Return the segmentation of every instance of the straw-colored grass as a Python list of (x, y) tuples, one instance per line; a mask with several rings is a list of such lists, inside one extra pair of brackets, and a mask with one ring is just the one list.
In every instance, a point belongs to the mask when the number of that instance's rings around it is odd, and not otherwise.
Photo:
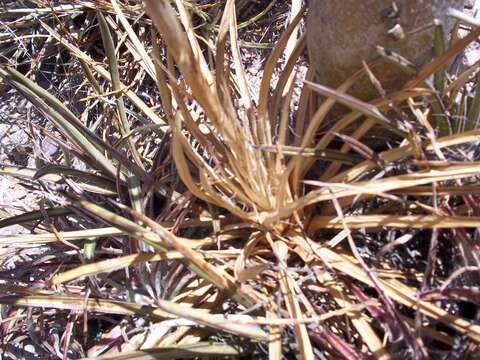
[[(459, 19), (471, 30), (467, 36), (440, 50), (433, 62), (417, 72), (404, 88), (366, 103), (348, 95), (348, 89), (371, 69), (367, 64), (336, 90), (317, 84), (311, 71), (306, 74), (299, 99), (293, 96), (299, 85), (298, 65), (305, 53), (305, 36), (300, 29), (305, 11), (300, 1), (292, 0), (287, 25), (265, 61), (258, 93), (252, 92), (245, 66), (242, 30), (256, 25), (279, 6), (274, 0), (257, 11), (251, 1), (199, 2), (157, 0), (133, 1), (75, 1), (70, 5), (49, 6), (38, 0), (36, 10), (18, 7), (3, 11), (2, 27), (9, 30), (0, 71), (2, 87), (26, 98), (34, 107), (33, 114), (49, 123), (25, 122), (35, 136), (50, 137), (60, 149), (50, 160), (37, 151), (37, 169), (2, 164), (0, 174), (17, 177), (24, 185), (41, 193), (43, 199), (37, 210), (1, 219), (0, 226), (22, 225), (32, 233), (0, 238), (3, 277), (0, 281), (3, 352), (10, 353), (24, 345), (23, 334), (31, 334), (36, 353), (71, 358), (134, 359), (223, 357), (302, 358), (390, 359), (401, 356), (423, 359), (473, 349), (480, 343), (479, 318), (466, 314), (467, 303), (478, 305), (478, 277), (475, 271), (479, 265), (478, 229), (480, 225), (478, 194), (480, 132), (477, 128), (480, 99), (475, 76), (479, 64), (456, 74), (447, 72), (453, 59), (480, 36), (480, 29), (467, 18)], [(71, 88), (69, 101), (61, 100), (62, 90), (54, 78), (48, 87), (37, 80), (47, 62), (36, 52), (39, 63), (30, 60), (27, 72), (16, 62), (27, 54), (21, 45), (28, 41), (47, 53), (68, 56), (70, 77), (61, 78)], [(339, 103), (347, 109), (335, 122), (328, 116)], [(369, 136), (384, 135), (386, 146), (368, 142)], [(36, 27), (29, 40), (21, 37), (30, 32), (22, 24)], [(47, 334), (60, 327), (63, 331), (57, 339)]]

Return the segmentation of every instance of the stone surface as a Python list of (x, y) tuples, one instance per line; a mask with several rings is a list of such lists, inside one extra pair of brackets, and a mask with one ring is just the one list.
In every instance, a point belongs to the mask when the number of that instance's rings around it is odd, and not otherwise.
[[(310, 65), (316, 68), (319, 83), (335, 88), (362, 67), (362, 60), (370, 61), (378, 57), (375, 46), (380, 45), (399, 54), (412, 62), (419, 68), (432, 60), (434, 32), (433, 28), (425, 29), (436, 18), (443, 22), (448, 33), (454, 23), (445, 15), (448, 7), (463, 8), (464, 0), (398, 0), (394, 2), (390, 0), (311, 0), (307, 22), (307, 36)], [(382, 61), (374, 70), (375, 75), (387, 90), (399, 89), (408, 78), (404, 75), (400, 75), (397, 68)], [(366, 78), (352, 92), (355, 96), (368, 100), (379, 95)], [(405, 36), (402, 40), (388, 32), (395, 27), (401, 27)]]
[[(9, 165), (32, 166), (34, 162), (32, 150), (33, 144), (27, 133), (26, 116), (21, 105), (26, 102), (19, 101), (12, 96), (9, 99), (9, 94), (3, 93), (0, 99), (5, 101), (0, 101), (0, 165)], [(19, 180), (11, 176), (0, 174), (0, 219), (23, 213), (29, 211), (36, 210), (36, 206), (39, 196), (36, 192), (30, 190), (23, 187)], [(0, 229), (0, 236), (9, 235), (14, 235), (27, 232), (25, 228), (21, 226), (14, 225)]]

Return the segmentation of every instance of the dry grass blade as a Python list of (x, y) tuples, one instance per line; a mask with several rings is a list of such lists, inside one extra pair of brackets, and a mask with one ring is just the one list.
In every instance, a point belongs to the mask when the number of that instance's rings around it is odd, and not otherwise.
[(158, 303), (159, 308), (171, 314), (174, 314), (180, 317), (192, 320), (200, 324), (220, 330), (261, 341), (264, 341), (268, 340), (268, 334), (264, 332), (261, 328), (255, 325), (245, 324), (238, 322), (229, 321), (226, 316), (217, 316), (215, 317), (208, 313), (200, 309), (193, 308), (163, 300), (159, 300)]
[(292, 146), (254, 146), (260, 150), (269, 152), (280, 153), (280, 152), (284, 155), (291, 156), (314, 157), (329, 161), (338, 161), (342, 163), (350, 165), (355, 165), (362, 159), (353, 155), (345, 154), (338, 151), (326, 149), (303, 148)]
[(223, 123), (223, 119), (219, 118), (223, 112), (220, 107), (219, 103), (215, 101), (216, 97), (212, 90), (211, 84), (207, 75), (209, 71), (205, 72), (201, 67), (200, 63), (196, 61), (197, 56), (201, 56), (197, 53), (194, 53), (190, 45), (188, 37), (182, 29), (179, 21), (174, 11), (168, 2), (164, 0), (156, 1), (146, 0), (146, 7), (149, 15), (169, 46), (171, 54), (185, 78), (187, 82), (191, 87), (198, 101), (205, 110), (208, 117), (217, 124)]
[(286, 30), (274, 48), (265, 66), (259, 94), (259, 119), (267, 119), (267, 106), (269, 98), (270, 80), (280, 57), (288, 45), (290, 48), (293, 43), (290, 39), (292, 38), (292, 34), (296, 33), (297, 26), (301, 19), (305, 9), (297, 9), (297, 12), (290, 22)]
[(248, 292), (238, 287), (230, 276), (225, 272), (205, 261), (204, 256), (190, 248), (185, 240), (177, 237), (157, 223), (143, 215), (132, 211), (132, 215), (136, 217), (145, 224), (153, 229), (151, 231), (124, 218), (94, 204), (84, 201), (80, 201), (81, 205), (90, 212), (100, 217), (107, 222), (123, 230), (131, 236), (151, 246), (156, 250), (162, 253), (168, 251), (168, 248), (172, 248), (180, 252), (183, 256), (183, 262), (193, 271), (222, 290), (225, 290), (234, 299), (248, 308), (252, 307), (254, 302), (252, 296), (252, 291)]
[[(300, 322), (294, 326), (295, 339), (299, 347), (299, 351), (302, 359), (313, 359), (312, 345), (308, 333), (306, 325), (301, 322), (304, 316), (300, 304), (298, 295), (295, 289), (293, 281), (285, 270), (282, 270), (279, 275), (279, 280), (282, 292), (284, 294), (286, 306), (291, 318), (295, 319)], [(288, 251), (287, 246), (282, 242), (279, 241), (273, 244), (275, 248), (274, 250), (281, 266), (285, 266), (285, 262)]]
[[(398, 281), (394, 280), (380, 279), (382, 285), (388, 296), (400, 303), (414, 309), (419, 309), (423, 314), (441, 322), (449, 326), (466, 335), (477, 342), (480, 342), (480, 326), (474, 325), (463, 319), (454, 316), (430, 303), (423, 301), (418, 301), (415, 291), (407, 286)], [(371, 282), (364, 270), (360, 267), (352, 257), (342, 254), (336, 253), (329, 249), (324, 248), (318, 250), (326, 261), (334, 268), (364, 283), (371, 285)]]
[[(477, 129), (467, 132), (437, 139), (437, 145), (440, 149), (466, 143), (473, 142), (480, 140), (480, 130)], [(329, 181), (343, 181), (347, 182), (351, 181), (360, 175), (375, 168), (378, 165), (370, 161), (366, 161), (337, 175)], [(383, 152), (379, 154), (379, 158), (386, 164), (390, 163), (408, 156), (412, 156), (414, 149), (412, 145), (407, 145)], [(433, 144), (427, 143), (422, 146), (427, 150), (433, 150)]]
[[(4, 237), (0, 237), (0, 246), (13, 247), (17, 247), (33, 245), (46, 244), (46, 243), (58, 241), (55, 234), (48, 233), (44, 234), (28, 234)], [(119, 236), (124, 234), (124, 232), (113, 227), (105, 227), (107, 228), (91, 229), (62, 232), (59, 233), (62, 238), (69, 241), (81, 240), (100, 237), (113, 236)], [(52, 216), (53, 214), (48, 215)]]
[[(273, 223), (277, 222), (290, 216), (295, 212), (315, 203), (332, 200), (334, 197), (338, 199), (347, 198), (345, 201), (349, 201), (350, 197), (357, 195), (365, 195), (364, 198), (376, 195), (383, 195), (387, 192), (403, 188), (407, 188), (418, 185), (423, 185), (438, 181), (464, 178), (478, 175), (480, 169), (477, 164), (466, 164), (446, 166), (445, 168), (391, 177), (376, 181), (360, 182), (351, 184), (335, 183), (326, 183), (311, 181), (307, 182), (310, 184), (323, 186), (320, 190), (315, 190), (275, 211), (263, 214), (263, 222), (268, 226)], [(333, 193), (330, 192), (330, 188), (334, 189)], [(375, 163), (369, 161), (369, 164), (377, 164)], [(380, 153), (380, 160), (382, 158)]]
[[(401, 228), (434, 229), (476, 228), (480, 226), (480, 217), (472, 217), (429, 215), (355, 215), (357, 216), (345, 217), (345, 222), (349, 228), (356, 229)], [(329, 229), (343, 229), (342, 219), (336, 217), (322, 216), (316, 216), (312, 221), (310, 225), (310, 230), (313, 231), (324, 228)]]
[(235, 357), (245, 355), (249, 351), (240, 346), (208, 342), (201, 342), (194, 344), (190, 344), (143, 349), (138, 351), (124, 352), (120, 354), (106, 355), (92, 358), (91, 356), (87, 359), (104, 360), (121, 360), (125, 359), (134, 360), (152, 360), (163, 359), (168, 360), (176, 358), (207, 357), (213, 357), (217, 358), (226, 357)]
[[(15, 149), (2, 137), (0, 161), (15, 163), (0, 166), (0, 174), (40, 202), (28, 204), (21, 199), (2, 204), (16, 193), (0, 194), (0, 227), (15, 225), (0, 240), (2, 326), (0, 350), (8, 357), (37, 357), (123, 359), (242, 357), (267, 358), (388, 359), (407, 354), (419, 359), (472, 356), (480, 342), (480, 328), (470, 316), (471, 304), (479, 304), (478, 273), (480, 254), (475, 237), (480, 227), (478, 126), (480, 90), (479, 62), (464, 65), (462, 51), (480, 35), (474, 19), (454, 11), (448, 13), (463, 24), (454, 29), (449, 50), (444, 43), (448, 20), (413, 30), (432, 37), (433, 60), (419, 72), (409, 60), (380, 47), (362, 66), (327, 88), (314, 67), (305, 68), (313, 29), (304, 30), (302, 1), (204, 0), (193, 2), (178, 0), (75, 0), (73, 4), (47, 6), (46, 0), (7, 0), (1, 15), (0, 52), (5, 64), (0, 67), (1, 130), (11, 125), (27, 145)], [(383, 65), (413, 80), (394, 90), (381, 73)], [(380, 97), (350, 96), (360, 88), (367, 76)], [(383, 20), (393, 24), (402, 12), (394, 2)], [(267, 44), (272, 50), (251, 50)]]
[(405, 136), (407, 134), (403, 131), (398, 129), (398, 127), (393, 124), (391, 120), (384, 116), (378, 109), (378, 108), (368, 103), (364, 102), (349, 95), (344, 93), (339, 92), (335, 90), (322, 85), (313, 83), (309, 81), (305, 80), (305, 84), (313, 90), (318, 93), (329, 98), (332, 98), (344, 105), (376, 120), (382, 125), (393, 131), (395, 133), (401, 136)]
[[(390, 357), (386, 349), (370, 324), (368, 317), (353, 313), (351, 316), (352, 323), (359, 333), (365, 343), (377, 359), (385, 360), (390, 359)], [(348, 296), (341, 290), (343, 289), (334, 283), (329, 275), (324, 274), (322, 280), (327, 280), (332, 285), (328, 286), (330, 293), (342, 309), (346, 309), (355, 306), (348, 301)]]
[[(438, 186), (436, 189), (436, 193), (438, 196), (455, 195), (480, 194), (480, 186), (474, 185), (463, 185), (461, 186)], [(431, 186), (415, 186), (415, 187), (392, 191), (395, 193), (403, 193), (411, 195), (425, 196), (429, 196), (433, 195), (433, 190)]]
[(128, 35), (134, 46), (135, 51), (138, 53), (143, 65), (147, 72), (152, 78), (154, 81), (156, 78), (156, 73), (154, 65), (152, 60), (148, 54), (144, 46), (133, 29), (129, 23), (117, 1), (118, 0), (111, 0), (112, 5), (116, 15), (119, 19), (122, 25), (125, 29)]
[(47, 296), (36, 295), (23, 297), (17, 296), (6, 296), (0, 297), (0, 303), (23, 307), (39, 307), (81, 311), (86, 310), (88, 311), (109, 314), (114, 314), (132, 316), (130, 315), (141, 314), (145, 316), (151, 316), (160, 319), (166, 319), (173, 318), (173, 316), (162, 310), (154, 308), (149, 308), (133, 303), (100, 299), (94, 299), (90, 298), (86, 300), (82, 297), (62, 296)]
[[(276, 326), (270, 326), (269, 343), (268, 342), (269, 350), (269, 360), (277, 360), (281, 359), (282, 353), (281, 332), (281, 328)], [(274, 312), (267, 312), (267, 319), (273, 321), (278, 318)]]
[(147, 308), (141, 305), (126, 302), (114, 301), (99, 299), (87, 299), (63, 296), (39, 296), (17, 297), (0, 296), (0, 303), (18, 306), (35, 307), (41, 307), (74, 310), (84, 310), (112, 314), (149, 316), (162, 319), (174, 318), (175, 315), (192, 320), (200, 324), (232, 333), (263, 341), (267, 340), (267, 334), (257, 326), (253, 325), (231, 322), (221, 316), (213, 316), (204, 310), (191, 308), (192, 307), (177, 304), (169, 301), (159, 300), (157, 308)]
[[(41, 24), (48, 32), (51, 35), (62, 45), (71, 52), (71, 54), (89, 66), (102, 77), (110, 81), (111, 81), (110, 73), (98, 64), (90, 57), (73, 44), (69, 42), (57, 32), (45, 23)], [(125, 94), (132, 102), (136, 106), (155, 124), (161, 125), (161, 131), (167, 131), (168, 127), (163, 119), (156, 114), (138, 95), (123, 84), (121, 84), (121, 88), (125, 89)]]
[[(114, 271), (140, 263), (151, 262), (155, 262), (169, 260), (182, 259), (183, 255), (177, 251), (166, 251), (168, 252), (158, 254), (142, 253), (129, 255), (80, 266), (73, 269), (56, 275), (52, 278), (51, 283), (54, 285), (64, 283), (87, 276), (90, 276)], [(238, 254), (234, 252), (225, 252), (227, 253), (213, 251), (213, 252), (206, 254), (206, 258), (213, 258), (217, 259), (224, 258), (236, 257)]]

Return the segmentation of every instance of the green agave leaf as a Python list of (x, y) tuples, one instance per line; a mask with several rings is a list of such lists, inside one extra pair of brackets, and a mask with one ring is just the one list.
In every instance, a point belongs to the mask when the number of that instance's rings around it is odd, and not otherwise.
[[(447, 136), (449, 133), (449, 122), (442, 105), (441, 100), (445, 86), (445, 67), (442, 67), (435, 72), (434, 77), (434, 86), (438, 93), (437, 97), (432, 97), (432, 110), (431, 122), (433, 127), (438, 130), (440, 136)], [(445, 37), (442, 24), (437, 21), (434, 22), (435, 27), (434, 50), (435, 56), (440, 57), (444, 53), (446, 48), (445, 43)]]
[(34, 173), (33, 179), (47, 180), (50, 178), (58, 178), (62, 180), (65, 175), (74, 177), (77, 182), (79, 182), (79, 186), (84, 190), (111, 196), (117, 194), (116, 184), (109, 179), (101, 176), (84, 171), (75, 169), (65, 166), (50, 164), (44, 166)]
[[(130, 127), (127, 118), (122, 94), (122, 90), (114, 42), (106, 20), (102, 13), (98, 10), (97, 14), (97, 18), (99, 22), (103, 43), (108, 59), (113, 89), (116, 93), (115, 97), (116, 101), (116, 107), (120, 121), (120, 130), (122, 137), (130, 132)], [(128, 191), (133, 208), (138, 212), (143, 213), (142, 189), (139, 179), (127, 168), (127, 177)], [(142, 162), (136, 146), (131, 137), (127, 137), (127, 143), (133, 157), (138, 165), (143, 168)], [(149, 249), (142, 245), (143, 250)]]
[[(43, 219), (44, 217), (41, 211), (32, 211), (2, 219), (0, 221), (0, 228), (15, 225), (20, 225), (34, 221)], [(58, 207), (54, 208), (44, 209), (49, 217), (62, 216), (72, 214), (72, 210), (66, 207)]]
[[(102, 170), (113, 178), (117, 177), (117, 168), (113, 162), (105, 157), (104, 153), (106, 152), (121, 164), (125, 169), (129, 169), (137, 175), (143, 181), (150, 182), (151, 180), (147, 173), (129, 160), (125, 155), (105, 142), (83, 125), (77, 117), (62, 103), (47, 91), (14, 69), (9, 67), (0, 67), (0, 77), (7, 81), (20, 92), (52, 121), (59, 131), (60, 131), (73, 143), (85, 152), (91, 160), (90, 164), (95, 169)], [(121, 181), (127, 181), (124, 175), (121, 171), (120, 175)]]
[(112, 162), (107, 159), (99, 149), (99, 146), (88, 139), (85, 135), (85, 131), (80, 131), (79, 127), (83, 126), (68, 109), (50, 94), (33, 82), (12, 68), (0, 68), (0, 76), (8, 81), (42, 112), (51, 119), (55, 125), (69, 140), (80, 148), (94, 160), (100, 169), (114, 178), (116, 177), (116, 169)]
[(91, 173), (64, 166), (49, 164), (38, 170), (31, 168), (9, 165), (0, 165), (0, 174), (9, 175), (16, 177), (29, 179), (31, 181), (40, 179), (44, 181), (49, 181), (57, 183), (63, 182), (63, 175), (73, 176), (81, 189), (87, 191), (108, 196), (116, 195), (116, 186), (111, 180)]

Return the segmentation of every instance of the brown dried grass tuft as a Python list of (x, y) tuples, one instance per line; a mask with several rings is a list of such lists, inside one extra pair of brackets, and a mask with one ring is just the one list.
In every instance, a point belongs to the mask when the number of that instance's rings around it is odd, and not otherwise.
[[(58, 357), (153, 358), (254, 356), (275, 359), (293, 356), (314, 360), (320, 352), (325, 358), (391, 358), (396, 351), (417, 358), (437, 357), (437, 343), (445, 347), (443, 354), (462, 351), (480, 342), (480, 328), (475, 317), (467, 318), (466, 303), (478, 305), (477, 276), (480, 253), (477, 242), (480, 217), (478, 204), (479, 151), (480, 131), (476, 129), (479, 100), (474, 77), (479, 63), (459, 74), (445, 73), (448, 64), (479, 36), (477, 27), (442, 53), (402, 90), (365, 103), (348, 95), (348, 90), (369, 68), (367, 64), (336, 90), (317, 84), (309, 72), (297, 100), (293, 95), (299, 86), (297, 68), (306, 46), (300, 30), (304, 10), (298, 0), (292, 0), (289, 22), (265, 62), (258, 97), (251, 93), (239, 32), (255, 24), (278, 5), (273, 1), (247, 20), (240, 10), (250, 9), (250, 1), (201, 2), (195, 6), (183, 1), (145, 0), (146, 17), (139, 2), (114, 0), (94, 2), (84, 1), (50, 8), (38, 0), (36, 10), (12, 9), (4, 11), (5, 27), (11, 30), (3, 55), (13, 59), (28, 55), (22, 45), (23, 23), (33, 24), (39, 33), (30, 39), (46, 56), (24, 69), (13, 60), (0, 67), (4, 88), (22, 95), (35, 106), (34, 114), (50, 122), (27, 122), (35, 142), (48, 135), (60, 150), (50, 159), (37, 150), (38, 168), (0, 167), (0, 174), (15, 176), (44, 197), (38, 209), (0, 220), (0, 227), (17, 224), (30, 228), (32, 233), (0, 238), (3, 279), (1, 283), (2, 339), (19, 339), (26, 327), (36, 323), (34, 348), (38, 354), (55, 353)], [(56, 78), (48, 85), (38, 80), (51, 53), (70, 57), (70, 99), (62, 101), (65, 95)], [(351, 110), (334, 123), (326, 119), (336, 102)], [(370, 141), (382, 125), (386, 146)], [(60, 338), (46, 335), (60, 326), (66, 330)], [(3, 344), (4, 352), (15, 352), (17, 347)], [(435, 74), (435, 88), (427, 79)]]

